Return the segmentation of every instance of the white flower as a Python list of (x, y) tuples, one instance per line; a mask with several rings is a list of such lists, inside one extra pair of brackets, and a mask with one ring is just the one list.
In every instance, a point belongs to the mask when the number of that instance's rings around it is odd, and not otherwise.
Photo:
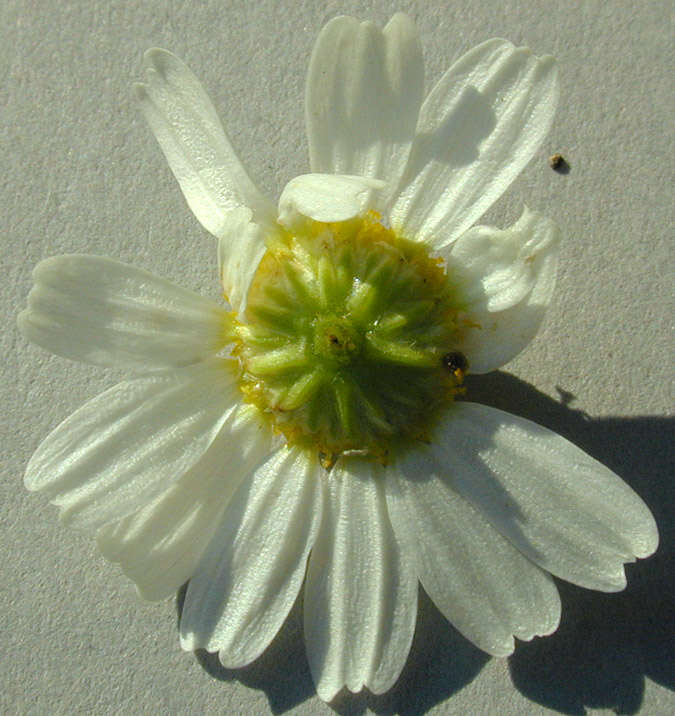
[(147, 52), (147, 84), (136, 86), (139, 102), (196, 217), (219, 241), (220, 277), (234, 316), (224, 307), (133, 267), (95, 256), (61, 256), (41, 262), (20, 325), (26, 337), (58, 355), (99, 365), (127, 368), (138, 375), (85, 404), (46, 438), (31, 460), (24, 480), (29, 490), (43, 490), (60, 509), (63, 521), (94, 532), (103, 555), (120, 564), (148, 600), (169, 597), (189, 578), (180, 631), (183, 648), (217, 651), (226, 667), (242, 667), (258, 657), (278, 632), (304, 581), (305, 639), (310, 666), (320, 697), (329, 701), (343, 688), (383, 693), (395, 683), (407, 657), (416, 621), (418, 581), (457, 629), (487, 653), (503, 657), (514, 650), (514, 636), (524, 640), (556, 630), (561, 605), (552, 575), (595, 590), (614, 591), (625, 587), (623, 563), (652, 554), (658, 543), (657, 528), (647, 507), (616, 475), (560, 437), (519, 417), (469, 402), (454, 402), (467, 367), (476, 374), (496, 369), (519, 353), (536, 333), (554, 286), (557, 236), (552, 222), (528, 210), (506, 231), (474, 224), (530, 160), (550, 127), (558, 94), (554, 62), (499, 39), (486, 42), (456, 61), (423, 102), (422, 54), (412, 21), (399, 13), (383, 29), (342, 16), (323, 28), (310, 63), (306, 101), (311, 173), (288, 182), (276, 210), (245, 174), (200, 83), (178, 59), (161, 49)]

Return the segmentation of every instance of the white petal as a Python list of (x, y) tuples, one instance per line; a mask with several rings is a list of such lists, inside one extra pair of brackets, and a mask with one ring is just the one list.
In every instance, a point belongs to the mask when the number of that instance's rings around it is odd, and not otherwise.
[(534, 562), (559, 577), (584, 587), (606, 591), (618, 591), (626, 585), (623, 563), (654, 553), (658, 543), (658, 530), (649, 509), (625, 482), (603, 465), (560, 436), (529, 421), (489, 407), (471, 403), (457, 403), (437, 431), (434, 446), (435, 457), (446, 465), (445, 480), (483, 512), (497, 529)]
[(306, 218), (325, 223), (345, 221), (362, 215), (373, 206), (373, 192), (384, 187), (384, 182), (357, 176), (320, 174), (310, 174), (299, 176), (291, 180), (284, 189), (279, 200), (279, 223), (291, 230)]
[(306, 120), (312, 171), (329, 173), (352, 174), (387, 180), (395, 184), (403, 170), (414, 134), (419, 110), (422, 101), (424, 80), (422, 51), (415, 26), (408, 16), (397, 13), (382, 31), (370, 22), (360, 23), (352, 17), (336, 17), (321, 30), (311, 58), (306, 87)]
[(526, 640), (553, 632), (558, 626), (560, 615), (560, 600), (552, 579), (505, 540), (471, 504), (449, 487), (441, 474), (446, 468), (435, 461), (428, 448), (424, 447), (407, 454), (387, 476), (387, 497), (394, 530), (406, 549), (413, 554), (421, 583), (438, 608), (461, 633), (486, 652), (496, 656), (506, 656), (514, 650), (513, 636)]
[(226, 418), (239, 400), (232, 361), (210, 359), (194, 366), (123, 382), (88, 402), (62, 423), (43, 441), (29, 462), (25, 477), (25, 486), (30, 490), (43, 490), (62, 510), (62, 519), (78, 527), (96, 528), (134, 512), (163, 492), (194, 466), (214, 440)]
[(457, 238), (479, 218), (505, 190), (536, 152), (552, 123), (558, 96), (557, 72), (552, 57), (535, 58), (526, 48), (516, 48), (505, 40), (495, 40), (485, 42), (465, 55), (450, 68), (429, 95), (422, 106), (416, 136), (391, 214), (392, 225), (409, 237), (428, 241), (437, 248)]
[(453, 282), (459, 282), (462, 297), (472, 305), (490, 312), (502, 311), (520, 303), (531, 291), (537, 280), (542, 258), (556, 251), (558, 246), (558, 232), (553, 222), (525, 208), (519, 220), (505, 231), (486, 226), (476, 226), (466, 232), (453, 244), (440, 252), (445, 259), (447, 268)]
[(118, 522), (102, 527), (97, 536), (98, 547), (106, 558), (120, 564), (125, 574), (135, 582), (141, 596), (152, 601), (169, 597), (194, 574), (195, 568), (211, 538), (221, 522), (224, 511), (241, 482), (271, 451), (270, 434), (255, 417), (252, 406), (238, 406), (223, 425), (218, 435), (199, 461), (175, 483), (142, 509)]
[(165, 50), (153, 49), (145, 53), (147, 84), (135, 84), (134, 90), (141, 109), (159, 143), (191, 209), (205, 228), (219, 238), (223, 230), (226, 212), (242, 205), (250, 208), (258, 222), (274, 224), (274, 207), (256, 188), (235, 153), (210, 100), (196, 77), (178, 58)]
[(222, 235), (218, 244), (218, 255), (219, 271), (226, 299), (239, 315), (244, 311), (249, 287), (266, 249), (265, 237), (266, 231), (262, 226), (253, 222), (251, 210), (243, 207), (229, 212), (225, 218)]
[(484, 373), (498, 368), (511, 360), (526, 347), (538, 331), (553, 294), (558, 256), (558, 230), (553, 222), (526, 208), (518, 222), (504, 231), (485, 226), (477, 226), (467, 231), (453, 244), (440, 252), (445, 257), (448, 274), (466, 304), (466, 327), (463, 331), (461, 349), (468, 358), (471, 372)]
[(417, 581), (411, 554), (403, 550), (394, 535), (388, 516), (383, 484), (383, 467), (352, 461), (335, 466), (328, 479), (326, 504), (320, 533), (310, 557), (304, 599), (306, 644), (310, 666), (319, 696), (328, 702), (345, 686), (354, 693), (366, 687), (375, 694), (387, 691), (397, 679), (407, 658), (413, 635), (417, 608)]
[(58, 355), (98, 365), (112, 366), (144, 371), (191, 364), (219, 351), (230, 341), (231, 321), (226, 311), (216, 303), (135, 267), (102, 257), (79, 255), (52, 257), (39, 263), (32, 274), (35, 284), (28, 297), (28, 308), (18, 316), (19, 328), (29, 340)]
[(320, 524), (322, 508), (321, 477), (317, 465), (302, 450), (282, 448), (244, 481), (235, 495), (188, 588), (181, 620), (181, 644), (186, 651), (201, 648), (219, 652), (222, 663), (229, 668), (244, 666), (258, 657), (278, 632), (297, 596), (304, 576), (307, 556), (314, 542)]

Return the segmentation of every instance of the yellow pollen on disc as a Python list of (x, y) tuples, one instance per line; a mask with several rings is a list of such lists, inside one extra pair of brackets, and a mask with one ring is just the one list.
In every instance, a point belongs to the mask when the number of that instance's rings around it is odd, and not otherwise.
[(430, 257), (425, 246), (398, 236), (371, 213), (362, 218), (331, 224), (309, 222), (302, 231), (271, 240), (251, 284), (245, 314), (237, 330), (237, 343), (234, 352), (241, 364), (240, 387), (247, 401), (257, 406), (289, 443), (315, 450), (323, 467), (330, 468), (340, 454), (360, 454), (385, 462), (392, 451), (426, 437), (436, 416), (459, 393), (468, 364), (457, 348), (462, 305), (439, 259)]

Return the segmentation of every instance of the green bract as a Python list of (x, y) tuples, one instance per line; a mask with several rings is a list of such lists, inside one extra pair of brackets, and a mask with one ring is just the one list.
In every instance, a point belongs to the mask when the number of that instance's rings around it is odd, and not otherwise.
[(393, 447), (412, 438), (423, 438), (440, 408), (450, 402), (462, 383), (463, 369), (443, 359), (456, 347), (461, 306), (439, 260), (431, 258), (423, 245), (402, 238), (381, 224), (376, 215), (372, 215), (331, 225), (308, 220), (301, 231), (283, 236), (270, 244), (251, 285), (244, 321), (238, 328), (239, 343), (235, 351), (243, 363), (242, 389), (247, 399), (259, 407), (291, 443), (317, 448), (325, 465), (331, 465), (339, 454), (353, 450), (385, 460)]

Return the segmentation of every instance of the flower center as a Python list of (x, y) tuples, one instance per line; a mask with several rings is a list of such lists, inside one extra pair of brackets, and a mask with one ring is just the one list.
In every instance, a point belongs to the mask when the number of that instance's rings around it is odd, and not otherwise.
[(317, 315), (313, 322), (313, 332), (312, 351), (318, 360), (322, 360), (336, 367), (341, 365), (345, 366), (359, 357), (363, 343), (361, 333), (348, 318), (334, 315)]
[(303, 231), (271, 241), (252, 282), (243, 323), (238, 328), (238, 344), (235, 351), (242, 365), (241, 388), (246, 398), (270, 418), (289, 443), (317, 449), (325, 466), (330, 466), (340, 454), (353, 451), (385, 461), (392, 448), (425, 437), (437, 413), (460, 391), (466, 365), (457, 349), (457, 319), (462, 306), (439, 261), (430, 257), (425, 246), (402, 238), (382, 225), (374, 215), (332, 225), (309, 221)]

